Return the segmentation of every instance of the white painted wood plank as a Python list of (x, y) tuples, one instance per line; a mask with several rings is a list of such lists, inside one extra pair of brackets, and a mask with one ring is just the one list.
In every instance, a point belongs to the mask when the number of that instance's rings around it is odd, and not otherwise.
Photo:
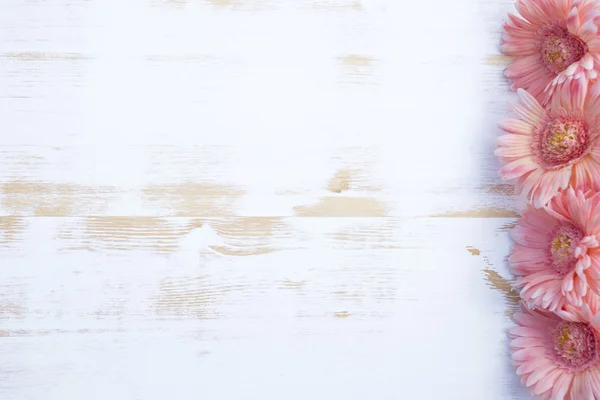
[[(357, 147), (315, 147), (311, 145), (281, 147), (271, 152), (245, 146), (125, 146), (108, 142), (104, 145), (67, 147), (31, 146), (0, 146), (0, 215), (49, 216), (139, 215), (150, 216), (340, 216), (373, 217), (395, 216), (512, 217), (520, 206), (510, 187), (499, 180), (495, 165), (489, 165), (489, 157), (476, 153), (469, 157), (452, 157), (443, 165), (433, 165), (418, 169), (396, 154), (396, 149), (379, 146)], [(414, 169), (418, 174), (409, 173)]]
[[(509, 294), (486, 287), (504, 282), (493, 270), (506, 274), (502, 255), (509, 250), (505, 225), (512, 220), (492, 219), (382, 219), (371, 222), (353, 219), (286, 219), (280, 223), (290, 229), (275, 229), (268, 239), (273, 250), (260, 255), (225, 254), (214, 244), (225, 221), (209, 219), (207, 228), (183, 235), (177, 227), (188, 225), (188, 218), (168, 219), (170, 229), (162, 230), (140, 223), (116, 231), (74, 218), (30, 218), (28, 228), (8, 239), (16, 245), (0, 249), (5, 268), (0, 269), (1, 377), (0, 394), (7, 399), (41, 398), (56, 399), (87, 397), (123, 399), (196, 398), (298, 398), (440, 398), (440, 394), (452, 399), (524, 399), (506, 355), (507, 306), (503, 297)], [(235, 246), (235, 235), (222, 232), (225, 247)]]
[[(478, 152), (496, 132), (480, 123), (490, 93), (485, 79), (485, 57), (494, 50), (481, 46), (487, 33), (478, 19), (477, 8), (466, 3), (428, 2), (397, 3), (373, 0), (361, 2), (357, 11), (353, 1), (320, 2), (308, 1), (231, 1), (221, 5), (202, 1), (184, 3), (184, 8), (147, 0), (74, 2), (68, 9), (58, 0), (46, 3), (10, 1), (3, 8), (8, 32), (1, 58), (1, 74), (10, 79), (4, 94), (0, 117), (12, 130), (1, 138), (0, 144), (33, 144), (66, 145), (115, 141), (132, 144), (238, 144), (275, 146), (310, 141), (316, 145), (349, 144), (377, 144), (395, 147), (399, 158), (419, 156), (424, 161), (437, 161), (440, 155), (464, 154), (465, 146)], [(39, 133), (52, 127), (52, 135)]]

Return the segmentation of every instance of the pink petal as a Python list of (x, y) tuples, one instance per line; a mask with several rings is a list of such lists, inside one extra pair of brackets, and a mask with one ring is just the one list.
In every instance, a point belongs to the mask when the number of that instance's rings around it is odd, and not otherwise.
[(536, 383), (541, 379), (545, 377), (545, 376), (553, 371), (558, 367), (554, 364), (550, 364), (546, 366), (538, 369), (532, 372), (532, 373), (528, 378), (526, 382), (526, 386), (529, 387)]
[(500, 46), (500, 49), (503, 54), (510, 56), (523, 56), (532, 55), (536, 53), (536, 47), (534, 43), (525, 42), (527, 43), (505, 43)]
[(596, 368), (590, 369), (588, 376), (594, 393), (595, 394), (597, 399), (600, 399), (600, 371), (597, 366)]
[(532, 315), (520, 312), (518, 312), (513, 315), (515, 322), (522, 326), (528, 327), (539, 328), (545, 329), (547, 327), (548, 323), (542, 319), (538, 317), (532, 316)]
[(525, 362), (518, 367), (516, 371), (517, 375), (522, 375), (530, 373), (549, 364), (550, 362), (547, 358), (543, 357), (532, 361)]
[(517, 183), (516, 187), (517, 185), (520, 194), (524, 196), (529, 197), (534, 189), (536, 189), (539, 184), (540, 180), (544, 173), (543, 169), (537, 169), (532, 172), (521, 182), (521, 178)]
[(539, 54), (530, 55), (521, 57), (514, 60), (504, 73), (507, 78), (514, 78), (526, 76), (532, 74), (537, 74), (540, 68), (545, 66), (540, 58)]
[(588, 50), (591, 52), (595, 53), (600, 52), (600, 38), (597, 37), (587, 42)]
[(523, 121), (515, 119), (505, 119), (498, 124), (499, 128), (508, 133), (514, 134), (527, 135), (531, 135), (533, 132), (533, 125)]
[(594, 396), (590, 378), (590, 372), (589, 370), (587, 371), (583, 371), (579, 376), (581, 382), (582, 392), (582, 399), (591, 400), (596, 400)]
[(538, 167), (533, 158), (531, 157), (526, 157), (511, 162), (500, 169), (500, 174), (503, 180), (509, 180), (520, 177), (530, 171), (537, 169)]
[(516, 8), (520, 15), (524, 17), (526, 20), (535, 25), (539, 25), (543, 23), (548, 18), (538, 8), (534, 8), (534, 3), (529, 1), (523, 0), (518, 0), (516, 4)]
[(552, 396), (553, 400), (564, 400), (565, 396), (569, 393), (571, 385), (573, 379), (573, 375), (566, 371), (564, 371), (564, 374), (558, 378), (555, 384), (552, 392)]
[(514, 339), (510, 342), (510, 346), (516, 348), (523, 348), (542, 347), (545, 345), (543, 341), (537, 338), (525, 337), (520, 337), (515, 339)]
[[(580, 61), (580, 62), (584, 69), (591, 70), (594, 66), (594, 60), (591, 54), (589, 53), (587, 53)], [(597, 29), (596, 25), (593, 24), (596, 31), (597, 33)]]
[(531, 148), (532, 137), (523, 135), (511, 134), (506, 134), (498, 137), (496, 141), (498, 146), (504, 147), (509, 146), (526, 146)]
[(599, 333), (600, 331), (600, 313), (598, 313), (591, 319), (590, 323)]
[[(512, 159), (518, 159), (526, 157), (532, 155), (531, 147), (526, 145), (517, 146), (513, 145), (514, 146), (509, 146), (501, 147), (497, 148), (494, 152), (495, 155), (499, 157), (507, 160)], [(517, 135), (510, 135), (513, 136), (519, 136)]]
[(526, 246), (531, 248), (544, 249), (548, 248), (549, 243), (546, 235), (537, 233), (536, 231), (530, 228), (517, 225), (513, 229), (510, 233), (513, 240), (521, 245)]
[(512, 354), (512, 361), (526, 361), (545, 356), (545, 349), (541, 347), (537, 347), (533, 348), (523, 349), (517, 351)]
[[(588, 97), (585, 110), (589, 117), (595, 118), (600, 115), (600, 81), (599, 81), (590, 86), (588, 90)], [(600, 46), (600, 37), (598, 40)]]
[(574, 7), (569, 14), (567, 21), (567, 27), (570, 33), (574, 34), (575, 35), (577, 34), (581, 26), (581, 24), (579, 16), (579, 11), (577, 7)]
[(544, 339), (546, 338), (546, 334), (542, 331), (540, 331), (536, 329), (524, 327), (514, 327), (509, 330), (509, 333), (515, 336), (531, 337), (535, 337)]
[(538, 396), (552, 389), (556, 383), (559, 377), (561, 377), (564, 372), (561, 368), (556, 368), (555, 370), (549, 373), (538, 382), (534, 388), (533, 393)]

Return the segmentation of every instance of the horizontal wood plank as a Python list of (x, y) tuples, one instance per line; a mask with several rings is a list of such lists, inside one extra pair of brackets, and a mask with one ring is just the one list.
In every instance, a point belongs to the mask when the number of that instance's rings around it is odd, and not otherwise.
[[(386, 399), (412, 394), (430, 398), (441, 391), (468, 398), (493, 394), (493, 398), (509, 398), (519, 391), (517, 379), (504, 357), (506, 341), (503, 331), (511, 324), (506, 315), (515, 305), (503, 258), (509, 243), (504, 219), (346, 219), (340, 218), (261, 220), (238, 218), (199, 221), (189, 218), (77, 218), (3, 217), (0, 250), (4, 266), (0, 271), (0, 352), (4, 361), (0, 372), (10, 386), (0, 385), (2, 398), (76, 396), (84, 388), (125, 400), (133, 393), (145, 398), (159, 398), (161, 393), (177, 393), (178, 398), (194, 398), (200, 392), (211, 398), (227, 398), (241, 392), (275, 398), (293, 386), (299, 389), (290, 397), (321, 396), (323, 390), (358, 399), (368, 391)], [(435, 387), (423, 386), (423, 375), (439, 377)]]

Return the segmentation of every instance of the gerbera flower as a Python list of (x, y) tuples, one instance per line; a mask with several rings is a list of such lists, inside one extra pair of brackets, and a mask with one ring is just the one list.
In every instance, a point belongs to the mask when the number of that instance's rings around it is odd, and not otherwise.
[(522, 311), (515, 314), (513, 319), (518, 326), (509, 330), (512, 360), (523, 385), (527, 386), (533, 395), (546, 399), (559, 400), (600, 399), (600, 314), (593, 313), (598, 310), (594, 303), (589, 307), (586, 303), (580, 312), (559, 312), (559, 315), (542, 311), (531, 311), (522, 306)]
[(593, 85), (588, 91), (576, 81), (572, 87), (566, 86), (554, 95), (548, 111), (544, 110), (538, 102), (526, 91), (519, 89), (520, 104), (513, 105), (514, 110), (520, 119), (506, 119), (498, 125), (507, 134), (499, 137), (495, 154), (506, 163), (499, 171), (503, 181), (517, 179), (515, 190), (528, 198), (536, 208), (542, 207), (562, 189), (566, 189), (570, 185), (574, 187), (592, 186), (594, 182), (600, 182), (600, 86), (600, 82)]
[(554, 198), (546, 208), (539, 209), (529, 206), (510, 234), (515, 242), (509, 257), (510, 270), (517, 278), (515, 285), (520, 291), (521, 298), (528, 306), (546, 309), (552, 311), (560, 310), (569, 303), (580, 308), (584, 303), (584, 298), (591, 291), (600, 294), (600, 194), (569, 189)]
[(586, 86), (590, 80), (596, 78), (600, 69), (600, 40), (598, 36), (598, 28), (594, 19), (597, 15), (598, 3), (593, 0), (518, 0), (516, 6), (521, 18), (509, 13), (509, 20), (505, 23), (501, 49), (505, 55), (517, 57), (504, 73), (513, 82), (512, 89), (524, 88), (543, 104), (556, 86), (572, 80), (581, 80)]

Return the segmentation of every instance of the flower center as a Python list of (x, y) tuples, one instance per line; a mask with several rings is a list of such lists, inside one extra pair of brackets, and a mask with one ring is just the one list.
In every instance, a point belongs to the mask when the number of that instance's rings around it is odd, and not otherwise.
[(587, 45), (578, 37), (570, 33), (564, 24), (556, 23), (545, 26), (539, 33), (541, 40), (541, 54), (544, 62), (548, 69), (556, 74), (560, 73), (566, 69), (572, 64), (580, 60), (584, 56), (587, 51)]
[(551, 259), (556, 272), (561, 276), (564, 276), (573, 270), (576, 264), (577, 260), (574, 254), (576, 248), (579, 242), (584, 236), (582, 231), (573, 225), (563, 225), (556, 231), (550, 244), (549, 250)]
[(598, 338), (595, 332), (588, 323), (560, 321), (554, 329), (552, 333), (554, 355), (557, 362), (563, 366), (573, 370), (581, 371), (593, 365), (597, 362), (599, 357)]
[(575, 162), (585, 154), (589, 146), (589, 129), (587, 123), (578, 118), (570, 117), (558, 117), (551, 120), (546, 124), (539, 127), (536, 134), (537, 139), (534, 143), (534, 152), (538, 158), (538, 162), (546, 167), (553, 167), (565, 165)]

